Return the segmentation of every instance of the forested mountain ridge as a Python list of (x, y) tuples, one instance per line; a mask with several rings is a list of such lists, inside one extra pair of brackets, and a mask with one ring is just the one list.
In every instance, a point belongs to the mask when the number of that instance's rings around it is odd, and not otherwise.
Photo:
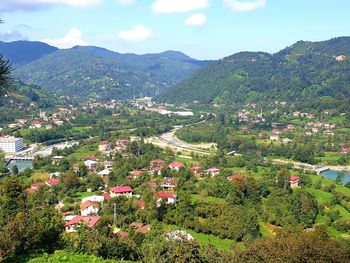
[[(47, 44), (40, 43), (44, 49), (41, 53), (38, 51), (40, 44), (26, 41), (22, 41), (23, 50), (18, 49), (18, 43), (14, 42), (13, 47), (16, 51), (17, 56), (14, 56), (9, 47), (12, 43), (6, 43), (7, 49), (5, 50), (0, 47), (0, 53), (4, 53), (14, 65), (14, 75), (26, 83), (36, 85), (41, 87), (46, 91), (59, 95), (72, 96), (83, 100), (90, 97), (99, 98), (103, 100), (112, 99), (125, 99), (143, 95), (153, 96), (161, 91), (166, 89), (176, 84), (180, 81), (188, 77), (198, 69), (208, 62), (206, 61), (199, 61), (191, 58), (181, 52), (169, 51), (157, 54), (135, 55), (137, 54), (122, 54), (102, 48), (87, 46), (86, 47), (78, 46), (68, 49), (63, 49), (47, 50)], [(35, 59), (31, 58), (19, 60), (19, 56), (27, 57), (27, 46), (34, 46)]]
[(17, 65), (25, 64), (40, 58), (46, 55), (54, 52), (58, 50), (58, 48), (50, 46), (50, 45), (40, 42), (23, 41), (5, 42), (0, 41), (0, 54), (3, 54), (6, 58), (10, 60), (12, 64)]
[(307, 42), (301, 41), (274, 54), (259, 52), (241, 52), (209, 64), (190, 77), (173, 88), (159, 95), (156, 100), (170, 103), (195, 102), (201, 104), (215, 103), (228, 105), (271, 100), (276, 100), (292, 102), (301, 107), (305, 106), (326, 107), (333, 104), (343, 110), (348, 109), (350, 94), (350, 77), (348, 73), (350, 68), (350, 37), (342, 37), (320, 42)]

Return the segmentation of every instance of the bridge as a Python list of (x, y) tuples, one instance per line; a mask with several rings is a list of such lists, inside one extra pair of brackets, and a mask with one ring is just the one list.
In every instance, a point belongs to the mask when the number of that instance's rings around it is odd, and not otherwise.
[(21, 161), (19, 160), (28, 161), (32, 161), (34, 160), (34, 156), (32, 155), (27, 155), (25, 156), (13, 156), (5, 159), (5, 166), (6, 166), (12, 161)]

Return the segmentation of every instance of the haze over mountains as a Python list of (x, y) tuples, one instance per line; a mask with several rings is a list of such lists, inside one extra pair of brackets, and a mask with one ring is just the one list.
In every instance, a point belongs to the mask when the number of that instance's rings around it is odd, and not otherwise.
[(183, 80), (207, 63), (207, 61), (198, 61), (180, 52), (168, 51), (162, 53), (141, 55), (116, 53), (103, 48), (77, 46), (70, 49), (58, 49), (40, 42), (18, 41), (9, 43), (0, 42), (0, 53), (4, 54), (14, 65), (14, 75), (26, 83), (40, 86), (45, 91), (58, 95), (72, 96), (78, 99), (85, 99), (91, 97), (104, 100), (115, 99), (124, 99), (143, 96), (153, 96), (167, 89)]
[(213, 62), (198, 71), (193, 75), (173, 88), (155, 98), (161, 102), (177, 103), (218, 104), (242, 104), (250, 102), (265, 102), (275, 100), (292, 102), (300, 108), (311, 106), (321, 108), (337, 107), (343, 111), (349, 109), (350, 95), (350, 37), (341, 37), (326, 41), (318, 42), (307, 42), (301, 41), (274, 54), (259, 52), (241, 52), (225, 58), (217, 62)]

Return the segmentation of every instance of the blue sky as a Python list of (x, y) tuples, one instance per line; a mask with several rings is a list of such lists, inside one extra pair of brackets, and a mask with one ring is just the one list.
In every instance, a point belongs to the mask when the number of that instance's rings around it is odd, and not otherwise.
[(104, 47), (122, 53), (156, 53), (168, 50), (179, 50), (197, 59), (217, 59), (241, 51), (260, 51), (275, 52), (300, 40), (307, 40), (314, 41), (325, 40), (333, 37), (350, 35), (350, 0), (187, 0), (0, 0), (0, 16), (5, 20), (5, 24), (0, 25), (0, 41), (10, 41), (22, 39), (43, 41), (61, 48), (68, 48), (75, 45), (91, 45)]

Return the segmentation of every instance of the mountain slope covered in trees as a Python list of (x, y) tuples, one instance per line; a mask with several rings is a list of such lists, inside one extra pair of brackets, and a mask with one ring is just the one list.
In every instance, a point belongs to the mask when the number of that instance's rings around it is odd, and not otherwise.
[(23, 42), (1, 43), (7, 47), (5, 48), (0, 45), (0, 53), (4, 53), (15, 66), (14, 75), (26, 83), (40, 86), (44, 90), (58, 95), (73, 96), (79, 99), (85, 99), (90, 97), (104, 99), (125, 99), (143, 95), (152, 96), (174, 85), (188, 77), (207, 62), (193, 59), (180, 52), (168, 51), (162, 53), (141, 55), (129, 54), (122, 54), (96, 47), (84, 47), (78, 46), (68, 49), (59, 50), (54, 48), (50, 49), (46, 44), (35, 42), (21, 41)]
[(347, 110), (349, 106), (350, 90), (350, 37), (343, 37), (321, 42), (307, 42), (301, 41), (275, 54), (270, 54), (262, 52), (241, 52), (209, 64), (190, 77), (173, 88), (159, 95), (156, 100), (164, 102), (177, 103), (185, 102), (190, 103), (194, 102), (200, 104), (242, 104), (252, 102), (263, 102), (275, 100), (293, 102), (301, 108), (308, 106), (324, 108), (336, 106), (341, 110)]

